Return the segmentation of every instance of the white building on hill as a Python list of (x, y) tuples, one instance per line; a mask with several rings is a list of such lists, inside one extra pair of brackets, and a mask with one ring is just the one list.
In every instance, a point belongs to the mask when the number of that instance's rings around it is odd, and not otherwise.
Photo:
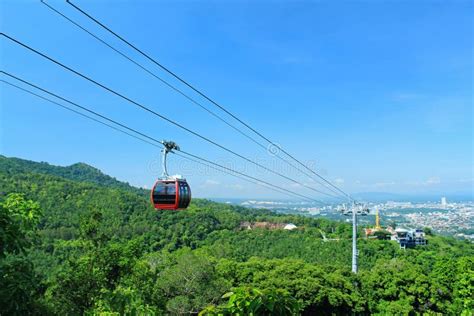
[(286, 230), (292, 230), (297, 229), (297, 226), (291, 223), (289, 223), (285, 225), (284, 228)]

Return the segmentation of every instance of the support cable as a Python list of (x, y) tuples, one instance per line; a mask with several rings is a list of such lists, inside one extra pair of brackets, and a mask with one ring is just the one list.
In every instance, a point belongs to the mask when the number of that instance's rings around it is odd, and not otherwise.
[(265, 170), (311, 190), (318, 193), (333, 197), (331, 194), (321, 191), (298, 181), (283, 174), (273, 170), (242, 155), (214, 141), (207, 137), (202, 135), (167, 117), (155, 111), (144, 105), (133, 100), (126, 96), (83, 74), (67, 66), (43, 53), (15, 39), (4, 33), (0, 33), (0, 36), (3, 36), (15, 43), (63, 68), (90, 82), (115, 95), (156, 116), (167, 122), (180, 128), (195, 136), (240, 158)]
[[(101, 124), (132, 137), (133, 137), (153, 146), (162, 147), (155, 143), (139, 137), (130, 133), (105, 122), (99, 120), (91, 116), (75, 110), (71, 108), (57, 102), (51, 99), (45, 97), (29, 90), (16, 85), (2, 79), (0, 81), (17, 89), (21, 90), (26, 93), (30, 94), (48, 102), (52, 103), (62, 108), (84, 117), (91, 120)], [(113, 123), (118, 124), (117, 121)], [(99, 115), (98, 113), (94, 115)]]
[[(107, 123), (63, 105), (55, 101), (28, 90), (4, 80), (0, 80), (2, 82), (30, 94), (77, 114), (132, 137), (156, 147), (162, 147), (163, 142), (136, 130), (85, 107), (53, 93), (51, 93), (40, 87), (8, 73), (1, 71), (0, 72), (21, 82), (29, 85), (41, 91), (49, 94), (72, 105), (88, 112), (107, 121), (112, 123), (111, 125)], [(310, 201), (325, 204), (324, 202), (320, 201), (267, 182), (230, 168), (224, 166), (193, 154), (180, 150), (178, 151), (186, 155), (179, 154), (179, 157), (205, 165), (214, 169), (234, 176), (252, 183), (266, 187), (288, 195), (288, 194)], [(117, 125), (131, 132), (128, 132), (112, 125), (113, 124)], [(137, 137), (136, 133), (142, 137)], [(186, 157), (188, 156), (193, 157), (193, 158)]]
[[(258, 146), (268, 151), (268, 147), (264, 145), (253, 137), (246, 133), (217, 114), (199, 102), (188, 95), (141, 64), (122, 51), (114, 47), (98, 36), (78, 23), (43, 0), (40, 2), (57, 14), (65, 19), (69, 22), (101, 43), (113, 51), (138, 67), (165, 85), (185, 98), (228, 126), (253, 142)], [(340, 194), (332, 188), (327, 186), (312, 175), (291, 163), (291, 162), (275, 153), (275, 157), (289, 165), (324, 187), (336, 194)], [(333, 195), (333, 197), (340, 198), (338, 197)]]
[(227, 125), (259, 146), (266, 149), (266, 146), (259, 142), (254, 138), (247, 134), (228, 122), (193, 98), (174, 86), (170, 83), (153, 72), (127, 55), (87, 29), (50, 5), (43, 0), (41, 0), (41, 4), (42, 3), (54, 12), (61, 16), (68, 21), (80, 29), (94, 38), (98, 41), (112, 50), (141, 69), (161, 82), (168, 87), (176, 92), (214, 117)]
[[(133, 49), (159, 67), (185, 85), (202, 97), (223, 111), (234, 119), (270, 144), (278, 147), (275, 143), (235, 115), (217, 102), (183, 79), (178, 75), (150, 56), (131, 43), (98, 20), (80, 8), (69, 0), (66, 0), (67, 3), (85, 16), (119, 39)], [(282, 148), (279, 147), (283, 153), (316, 176), (330, 186), (342, 194), (351, 201), (355, 201), (351, 196), (336, 186), (313, 170)]]

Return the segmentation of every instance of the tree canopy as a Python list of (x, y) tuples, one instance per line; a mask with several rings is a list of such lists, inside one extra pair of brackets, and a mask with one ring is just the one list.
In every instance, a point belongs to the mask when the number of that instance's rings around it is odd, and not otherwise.
[[(403, 250), (391, 240), (360, 239), (360, 274), (354, 275), (350, 270), (351, 248), (351, 232), (349, 224), (318, 218), (276, 214), (266, 210), (251, 209), (195, 199), (187, 211), (156, 211), (149, 204), (147, 192), (120, 182), (85, 164), (62, 167), (3, 157), (0, 161), (0, 313), (8, 315), (48, 314), (151, 315), (169, 314), (234, 315), (317, 315), (378, 314), (415, 315), (419, 314), (470, 315), (474, 307), (474, 247), (472, 243), (431, 234), (427, 246)], [(292, 231), (276, 228), (241, 229), (243, 222), (294, 223), (299, 228)], [(324, 241), (321, 232), (337, 240)]]

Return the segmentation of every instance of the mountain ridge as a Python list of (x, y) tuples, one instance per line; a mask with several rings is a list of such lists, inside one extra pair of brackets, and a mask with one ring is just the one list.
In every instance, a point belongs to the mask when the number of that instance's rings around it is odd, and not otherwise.
[(99, 169), (83, 162), (79, 162), (66, 166), (59, 166), (51, 164), (47, 162), (40, 162), (14, 157), (8, 157), (0, 154), (0, 172), (11, 174), (28, 172), (58, 176), (65, 179), (76, 181), (89, 183), (104, 186), (124, 189), (130, 191), (141, 194), (146, 194), (147, 190), (135, 187), (126, 182), (121, 181), (111, 176), (104, 173)]

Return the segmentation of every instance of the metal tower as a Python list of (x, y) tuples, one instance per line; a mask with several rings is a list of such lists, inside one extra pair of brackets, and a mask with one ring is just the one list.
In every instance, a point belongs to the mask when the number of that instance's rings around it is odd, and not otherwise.
[(358, 270), (358, 260), (357, 237), (357, 216), (360, 215), (364, 216), (368, 214), (370, 210), (366, 207), (363, 207), (361, 204), (353, 203), (349, 210), (345, 208), (345, 205), (343, 205), (342, 210), (343, 215), (347, 216), (352, 215), (352, 221), (353, 225), (352, 234), (352, 272), (357, 274)]
[(353, 230), (352, 233), (352, 271), (353, 273), (357, 273), (358, 269), (358, 260), (357, 239), (357, 212), (355, 204), (354, 206), (353, 204), (352, 211)]

